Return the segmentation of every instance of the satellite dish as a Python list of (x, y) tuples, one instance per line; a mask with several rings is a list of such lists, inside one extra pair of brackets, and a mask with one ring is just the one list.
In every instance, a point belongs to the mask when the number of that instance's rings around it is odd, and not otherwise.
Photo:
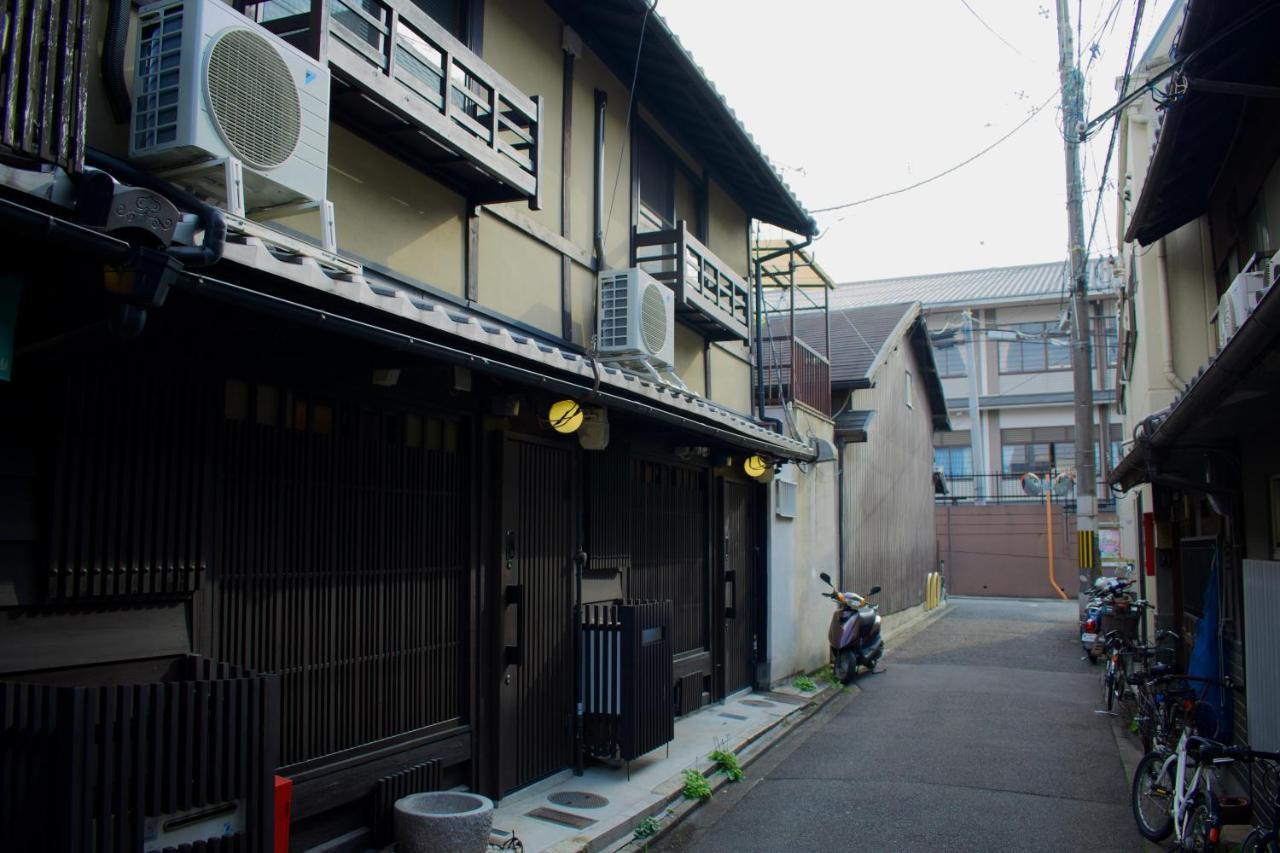
[(1041, 478), (1033, 472), (1027, 472), (1020, 478), (1021, 486), (1025, 494), (1034, 497), (1038, 497), (1043, 496), (1045, 485)]

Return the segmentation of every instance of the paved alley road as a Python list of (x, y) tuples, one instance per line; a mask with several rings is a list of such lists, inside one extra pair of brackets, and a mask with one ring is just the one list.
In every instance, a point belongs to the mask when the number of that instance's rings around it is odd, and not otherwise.
[(998, 599), (952, 599), (945, 616), (888, 651), (884, 672), (858, 680), (859, 692), (842, 696), (751, 766), (747, 782), (727, 787), (664, 840), (659, 849), (705, 851), (1020, 851), (1139, 851), (1142, 846), (1128, 808), (1128, 785), (1108, 718), (1098, 714), (1098, 675), (1081, 657), (1073, 638), (1076, 603)]

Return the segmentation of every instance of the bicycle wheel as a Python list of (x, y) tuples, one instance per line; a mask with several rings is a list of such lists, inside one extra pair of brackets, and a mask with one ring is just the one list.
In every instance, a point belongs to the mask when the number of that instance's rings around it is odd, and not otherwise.
[(1171, 765), (1166, 769), (1163, 764), (1168, 757), (1167, 752), (1154, 751), (1146, 754), (1141, 760), (1135, 772), (1131, 792), (1131, 801), (1134, 818), (1140, 832), (1146, 839), (1157, 842), (1162, 841), (1169, 836), (1173, 829), (1173, 821), (1171, 811), (1174, 782)]
[(1193, 795), (1189, 804), (1186, 829), (1182, 842), (1182, 849), (1195, 853), (1209, 853), (1216, 849), (1220, 822), (1217, 810), (1215, 798), (1202, 791)]
[(1114, 669), (1114, 665), (1108, 656), (1105, 662), (1102, 674), (1102, 696), (1104, 708), (1108, 711), (1113, 710), (1114, 700), (1113, 691)]
[(1274, 831), (1268, 831), (1260, 827), (1255, 827), (1250, 831), (1241, 844), (1239, 853), (1280, 853), (1280, 844)]

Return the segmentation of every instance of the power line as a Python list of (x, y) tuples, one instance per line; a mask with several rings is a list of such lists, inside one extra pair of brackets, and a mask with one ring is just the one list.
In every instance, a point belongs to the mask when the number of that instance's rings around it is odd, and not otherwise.
[(810, 213), (817, 214), (855, 207), (885, 198), (901, 194), (934, 182), (970, 164), (994, 149), (1030, 123), (1058, 94), (1058, 89), (1038, 106), (1034, 108), (1026, 118), (1007, 133), (983, 149), (961, 162), (932, 176), (904, 187), (851, 202), (815, 209)]
[[(1101, 175), (1098, 196), (1095, 203), (1095, 209), (1085, 250), (1085, 258), (1089, 257), (1096, 230), (1098, 219), (1101, 213), (1109, 168), (1116, 145), (1122, 113), (1117, 113), (1113, 121), (1111, 135)], [(1127, 93), (1129, 87), (1138, 38), (1146, 0), (1137, 0), (1137, 4), (1120, 91), (1122, 96)]]
[[(631, 84), (628, 91), (628, 101), (623, 134), (620, 144), (614, 184), (612, 189), (608, 216), (604, 228), (604, 238), (607, 246), (608, 231), (610, 227), (620, 179), (623, 154), (626, 148), (626, 141), (630, 133), (630, 124), (633, 111), (635, 94), (648, 19), (655, 10), (659, 0), (653, 0), (652, 4), (646, 7), (641, 22)], [(603, 258), (598, 261), (603, 264)]]
[(959, 0), (962, 4), (976, 20), (996, 38), (1020, 56), (1026, 56), (1016, 46), (1011, 43), (985, 21), (982, 17), (970, 4), (967, 0)]

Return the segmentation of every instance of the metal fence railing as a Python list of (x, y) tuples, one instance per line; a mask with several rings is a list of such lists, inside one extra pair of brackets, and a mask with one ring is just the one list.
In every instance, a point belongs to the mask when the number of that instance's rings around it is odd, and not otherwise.
[[(1048, 490), (1050, 502), (1073, 508), (1076, 502), (1076, 484), (1073, 477), (1065, 474), (1039, 473), (1030, 476), (1021, 473), (943, 475), (947, 491), (936, 495), (936, 503), (970, 503), (981, 502), (1003, 504), (1042, 503)], [(1106, 483), (1098, 480), (1096, 495), (1100, 506), (1113, 506), (1115, 499), (1114, 494)]]

